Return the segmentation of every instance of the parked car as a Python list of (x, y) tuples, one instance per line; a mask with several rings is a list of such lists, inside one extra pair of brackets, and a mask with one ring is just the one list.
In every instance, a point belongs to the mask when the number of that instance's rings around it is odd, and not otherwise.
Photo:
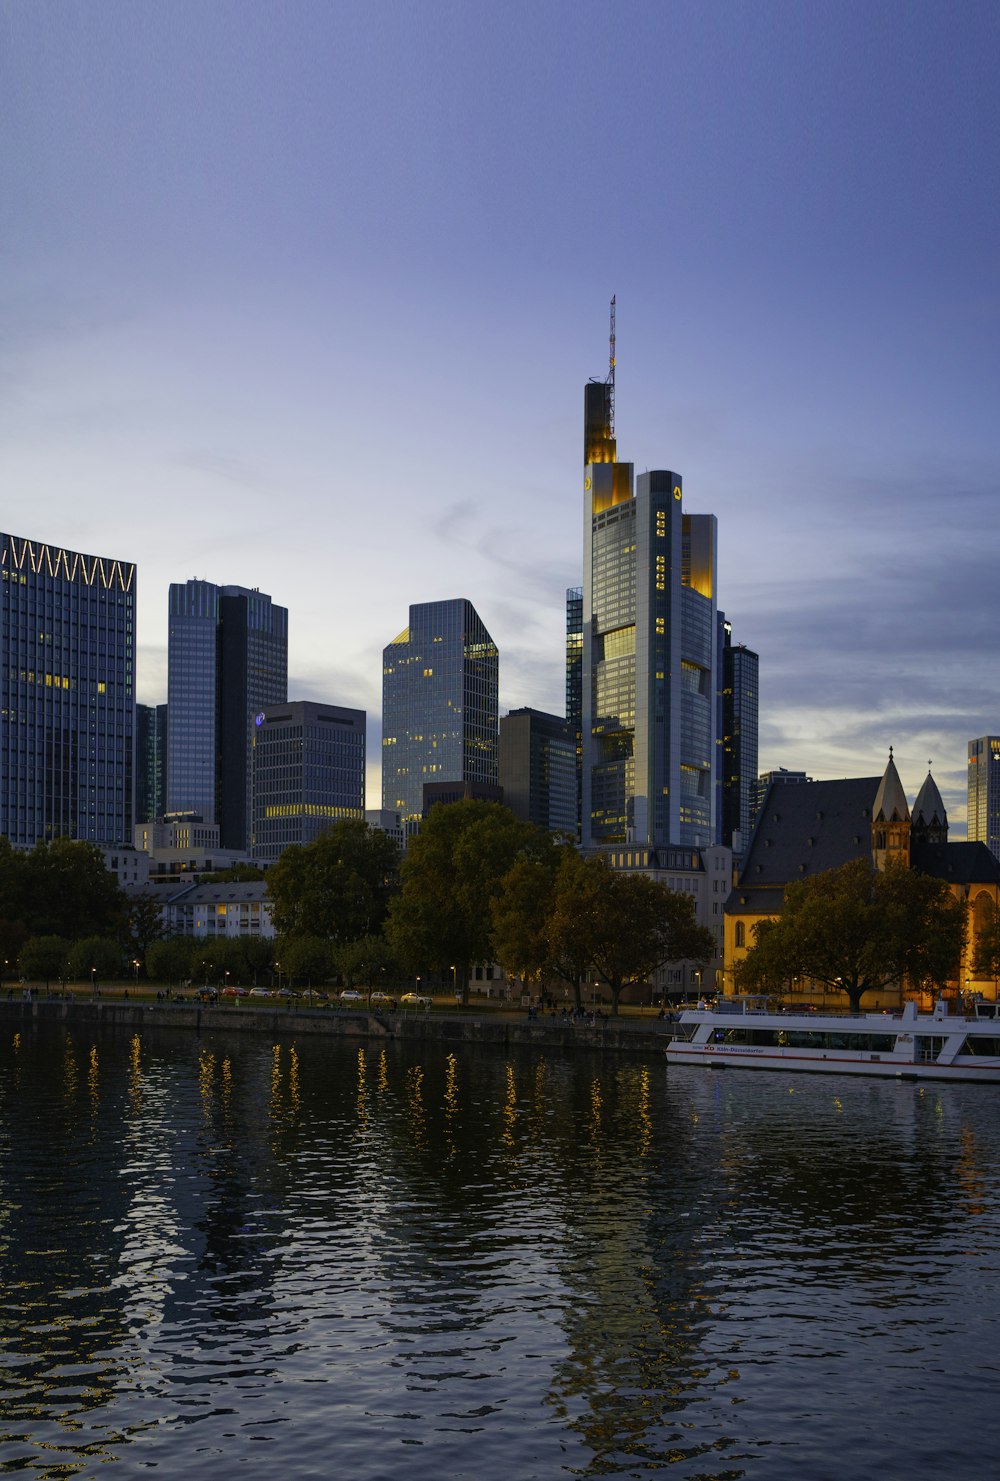
[(223, 988), (223, 996), (239, 998), (247, 997), (249, 994), (249, 990), (241, 986), (230, 985)]
[(372, 1006), (389, 1006), (393, 1001), (392, 996), (382, 991), (375, 991), (371, 993), (370, 1002)]
[(356, 990), (344, 989), (340, 994), (340, 1001), (343, 1003), (359, 1003), (364, 1001), (364, 994)]
[(420, 1007), (429, 1008), (433, 1002), (430, 997), (421, 995), (415, 992), (410, 992), (402, 995), (400, 1002), (401, 1006), (406, 1007)]
[(272, 995), (269, 989), (261, 987), (255, 987), (250, 990), (249, 996), (253, 998), (270, 998)]

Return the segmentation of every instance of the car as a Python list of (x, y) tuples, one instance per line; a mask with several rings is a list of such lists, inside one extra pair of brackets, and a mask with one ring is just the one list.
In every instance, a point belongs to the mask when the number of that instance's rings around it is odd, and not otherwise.
[(341, 1003), (359, 1003), (364, 1001), (364, 995), (357, 990), (345, 989), (339, 994)]
[(289, 1000), (295, 997), (296, 995), (290, 988), (280, 988), (274, 995), (284, 1000)]
[(370, 997), (370, 1004), (374, 1006), (385, 1006), (392, 1003), (392, 996), (382, 991), (373, 991)]
[(261, 987), (255, 987), (250, 990), (249, 996), (253, 998), (270, 998), (272, 995), (269, 989)]
[(250, 991), (244, 987), (232, 985), (223, 988), (223, 996), (239, 998), (247, 997)]
[(414, 992), (410, 992), (402, 995), (400, 999), (400, 1005), (404, 1007), (420, 1007), (429, 1008), (432, 1003), (432, 998)]

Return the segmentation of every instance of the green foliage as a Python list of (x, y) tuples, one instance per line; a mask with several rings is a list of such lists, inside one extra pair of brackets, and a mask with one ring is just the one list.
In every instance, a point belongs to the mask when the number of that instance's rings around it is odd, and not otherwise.
[(359, 820), (343, 820), (310, 844), (288, 847), (266, 875), (272, 918), (279, 937), (319, 936), (335, 942), (353, 941), (381, 930), (398, 873), (398, 848), (389, 835)]
[(166, 928), (163, 920), (161, 900), (153, 893), (145, 893), (129, 898), (127, 905), (127, 920), (130, 949), (135, 949), (141, 959), (145, 959), (148, 948), (152, 943), (163, 939), (166, 933)]
[(276, 971), (280, 967), (281, 976), (290, 984), (312, 988), (325, 983), (333, 974), (332, 946), (327, 938), (316, 936), (297, 935), (279, 939), (276, 946)]
[(17, 958), (17, 968), (22, 977), (30, 981), (44, 981), (47, 987), (52, 980), (58, 980), (67, 975), (71, 943), (62, 936), (50, 935), (31, 937), (25, 942)]
[(153, 942), (148, 947), (145, 961), (147, 976), (153, 981), (174, 985), (194, 978), (193, 961), (198, 945), (191, 937), (175, 936)]
[(965, 903), (954, 898), (946, 882), (893, 863), (883, 872), (874, 872), (868, 859), (859, 859), (786, 887), (783, 914), (756, 927), (754, 944), (736, 971), (737, 986), (743, 991), (783, 992), (793, 977), (807, 977), (846, 994), (855, 1013), (866, 993), (895, 986), (907, 979), (914, 988), (941, 988), (958, 971), (965, 929)]
[[(84, 983), (94, 978), (98, 983), (109, 980), (116, 980), (128, 975), (124, 954), (118, 940), (100, 936), (90, 936), (77, 941), (71, 948), (69, 956), (69, 976)], [(96, 968), (96, 975), (91, 971)]]
[(58, 837), (49, 843), (40, 842), (28, 854), (21, 856), (24, 873), (21, 881), (26, 912), (26, 923), (33, 935), (59, 934), (73, 941), (88, 935), (117, 936), (122, 933), (126, 917), (126, 900), (114, 877), (105, 867), (102, 855), (94, 844)]
[(404, 966), (417, 970), (430, 968), (449, 973), (453, 966), (462, 988), (463, 1003), (467, 1001), (472, 966), (495, 957), (492, 908), (504, 877), (519, 857), (543, 857), (553, 846), (548, 836), (531, 824), (525, 823), (500, 804), (468, 800), (433, 806), (415, 839), (411, 842), (401, 870), (401, 892), (391, 901), (386, 934)]
[(519, 977), (522, 982), (539, 984), (554, 973), (549, 928), (561, 850), (553, 850), (546, 858), (519, 857), (501, 880), (491, 906), (493, 941), (496, 958), (509, 976)]
[(592, 964), (612, 990), (613, 1012), (617, 1013), (622, 990), (646, 982), (660, 966), (669, 961), (688, 960), (705, 963), (715, 955), (715, 944), (710, 932), (697, 923), (692, 897), (671, 890), (644, 874), (620, 872), (605, 868), (599, 907), (590, 914)]
[(978, 976), (1000, 976), (1000, 913), (994, 903), (990, 902), (990, 911), (988, 919), (976, 934), (975, 942), (974, 969)]
[(333, 966), (346, 987), (352, 988), (360, 984), (372, 989), (397, 980), (400, 975), (400, 967), (396, 957), (384, 936), (366, 936), (356, 941), (344, 943), (333, 948), (332, 955)]

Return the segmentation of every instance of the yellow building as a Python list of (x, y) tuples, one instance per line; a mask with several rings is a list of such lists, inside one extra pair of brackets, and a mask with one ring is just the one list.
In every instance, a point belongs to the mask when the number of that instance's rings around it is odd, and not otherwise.
[[(897, 859), (922, 872), (947, 881), (954, 895), (967, 903), (967, 930), (960, 971), (950, 987), (956, 992), (977, 992), (994, 1001), (997, 997), (997, 980), (978, 977), (973, 966), (976, 936), (1000, 902), (1000, 864), (984, 843), (949, 843), (947, 815), (930, 771), (918, 793), (911, 814), (891, 753), (883, 776), (786, 785), (772, 784), (763, 803), (737, 883), (726, 902), (724, 921), (724, 992), (735, 995), (735, 968), (753, 944), (755, 924), (780, 915), (786, 885), (840, 866), (858, 857), (870, 857), (875, 868), (884, 869), (889, 859)], [(792, 982), (791, 1000), (823, 1006), (844, 1006), (844, 997), (806, 979)], [(898, 1006), (899, 991), (882, 993), (864, 1003), (867, 1010)]]

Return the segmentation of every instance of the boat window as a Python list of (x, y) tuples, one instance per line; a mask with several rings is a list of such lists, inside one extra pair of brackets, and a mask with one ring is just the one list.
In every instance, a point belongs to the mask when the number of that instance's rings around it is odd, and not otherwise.
[(945, 1036), (919, 1035), (916, 1038), (916, 1058), (918, 1062), (927, 1063), (934, 1061), (947, 1041)]
[(967, 1036), (957, 1053), (980, 1056), (1000, 1057), (1000, 1037), (992, 1035), (988, 1036), (976, 1034)]

